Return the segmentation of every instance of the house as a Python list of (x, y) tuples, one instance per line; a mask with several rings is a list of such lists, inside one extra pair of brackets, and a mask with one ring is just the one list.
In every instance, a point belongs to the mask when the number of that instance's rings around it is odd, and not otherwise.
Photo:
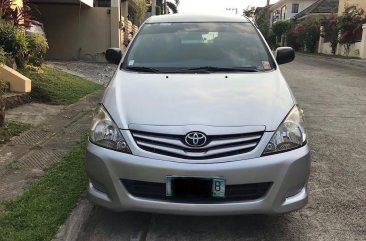
[(342, 15), (342, 14), (347, 6), (356, 6), (365, 10), (366, 12), (366, 0), (339, 0), (339, 2), (338, 15)]
[(310, 6), (311, 5), (317, 1), (315, 0), (281, 0), (271, 6), (270, 9), (271, 17), (270, 21), (270, 25), (271, 25), (278, 21), (286, 21), (292, 19), (294, 16)]
[[(366, 59), (366, 24), (363, 24), (362, 29), (362, 34), (360, 39), (353, 44), (349, 46), (348, 51), (343, 47), (345, 46), (338, 43), (335, 54), (340, 55), (352, 57), (358, 57), (356, 58)], [(339, 0), (338, 12), (338, 16), (343, 15), (346, 7), (351, 6), (355, 6), (359, 8), (366, 10), (366, 0)], [(332, 54), (332, 50), (329, 43), (325, 37), (324, 27), (321, 27), (321, 32), (318, 49), (318, 53), (327, 54)]]
[(50, 48), (47, 54), (46, 58), (50, 60), (69, 60), (104, 61), (104, 54), (107, 49), (112, 47), (119, 48), (123, 48), (123, 44), (128, 31), (124, 32), (128, 13), (128, 0), (33, 0), (29, 0), (33, 10), (33, 14), (36, 19), (44, 24), (45, 31), (49, 44)]
[(298, 20), (302, 20), (308, 17), (312, 17), (318, 19), (320, 19), (336, 13), (338, 12), (339, 0), (318, 0), (307, 8), (296, 15), (293, 17)]

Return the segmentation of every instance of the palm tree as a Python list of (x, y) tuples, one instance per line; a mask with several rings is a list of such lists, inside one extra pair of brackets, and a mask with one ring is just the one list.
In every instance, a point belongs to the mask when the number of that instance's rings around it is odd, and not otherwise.
[(166, 6), (167, 4), (168, 11), (170, 11), (174, 13), (178, 13), (178, 6), (180, 2), (180, 0), (174, 0), (174, 2), (168, 1), (166, 1)]
[(178, 13), (178, 6), (180, 2), (180, 0), (169, 1), (165, 0), (156, 0), (156, 5), (161, 7), (162, 10), (163, 8), (163, 13), (166, 14), (170, 13), (170, 12), (174, 13)]

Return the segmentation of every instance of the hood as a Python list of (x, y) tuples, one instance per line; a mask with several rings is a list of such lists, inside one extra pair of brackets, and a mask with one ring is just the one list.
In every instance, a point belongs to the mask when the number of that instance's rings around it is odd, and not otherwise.
[(201, 125), (226, 127), (237, 126), (265, 126), (267, 131), (275, 131), (295, 103), (290, 90), (280, 71), (249, 73), (236, 73), (224, 74), (220, 73), (204, 74), (158, 74), (125, 72), (118, 70), (106, 91), (103, 100), (104, 105), (118, 126), (122, 129), (129, 129), (130, 124), (139, 125), (177, 126), (192, 125)]

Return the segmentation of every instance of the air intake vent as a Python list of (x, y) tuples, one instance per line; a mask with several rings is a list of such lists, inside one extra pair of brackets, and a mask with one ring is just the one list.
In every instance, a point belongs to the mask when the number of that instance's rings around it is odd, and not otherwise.
[(182, 198), (166, 197), (166, 183), (158, 183), (148, 182), (129, 180), (121, 180), (127, 191), (132, 195), (139, 198), (145, 198), (147, 199), (181, 203), (220, 203), (242, 201), (249, 201), (258, 199), (264, 197), (273, 183), (257, 183), (237, 185), (226, 185), (226, 191), (225, 198), (192, 198), (194, 197), (186, 198)]

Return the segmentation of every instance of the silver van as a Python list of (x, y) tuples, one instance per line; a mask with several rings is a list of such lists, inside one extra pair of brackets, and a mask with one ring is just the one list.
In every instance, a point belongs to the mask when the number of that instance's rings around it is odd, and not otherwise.
[(177, 14), (151, 17), (143, 24), (123, 56), (120, 49), (108, 49), (105, 56), (109, 62), (118, 64), (118, 68), (108, 86), (92, 121), (86, 157), (86, 168), (89, 179), (88, 192), (89, 199), (98, 205), (117, 211), (138, 211), (190, 215), (220, 215), (258, 213), (273, 214), (289, 212), (305, 207), (308, 199), (307, 185), (310, 169), (310, 157), (302, 112), (278, 66), (292, 61), (295, 57), (293, 49), (286, 47), (278, 48), (274, 56), (256, 26), (245, 17)]

